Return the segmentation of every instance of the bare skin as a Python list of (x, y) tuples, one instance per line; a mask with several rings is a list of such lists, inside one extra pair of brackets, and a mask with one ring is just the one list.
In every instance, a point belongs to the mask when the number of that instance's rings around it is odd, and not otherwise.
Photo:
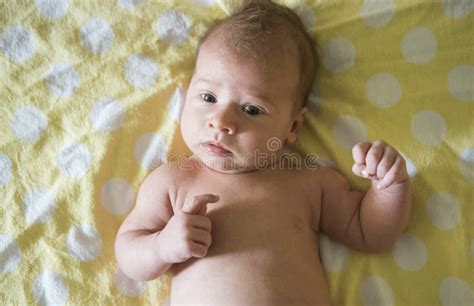
[[(344, 178), (333, 170), (322, 168), (311, 170), (270, 169), (239, 174), (220, 173), (199, 164), (192, 164), (192, 170), (181, 170), (176, 163), (161, 167), (148, 176), (139, 195), (138, 204), (121, 227), (119, 234), (122, 244), (118, 244), (118, 251), (127, 262), (123, 267), (126, 274), (138, 279), (154, 279), (174, 265), (171, 295), (171, 305), (330, 305), (330, 298), (319, 256), (319, 232), (324, 231), (357, 249), (370, 252), (387, 251), (406, 224), (409, 199), (401, 206), (391, 203), (377, 202), (357, 191), (350, 191)], [(410, 187), (405, 180), (380, 191), (375, 186), (371, 189), (373, 193), (388, 194)], [(199, 234), (193, 235), (193, 231), (198, 229), (208, 232), (211, 240)], [(164, 231), (165, 226), (172, 224), (171, 219), (180, 226)], [(360, 218), (366, 224), (367, 230), (363, 238)], [(344, 205), (331, 212), (330, 209), (342, 201)], [(150, 200), (166, 199), (161, 206)], [(327, 224), (322, 218), (333, 219), (334, 224)], [(357, 212), (364, 199), (364, 212)], [(378, 219), (383, 222), (371, 225), (369, 221)], [(190, 200), (197, 195), (198, 200), (194, 206)], [(327, 215), (321, 216), (322, 208), (326, 207)], [(383, 219), (382, 214), (398, 222)], [(161, 190), (149, 187), (163, 185)], [(192, 248), (198, 244), (204, 251)]]
[(313, 171), (304, 167), (300, 170), (273, 163), (275, 167), (257, 168), (253, 158), (257, 152), (281, 157), (282, 149), (269, 150), (267, 141), (277, 139), (284, 143), (294, 142), (306, 108), (293, 112), (294, 100), (298, 77), (298, 65), (292, 52), (278, 59), (279, 65), (264, 67), (236, 58), (218, 40), (203, 44), (196, 65), (196, 69), (187, 92), (181, 123), (183, 137), (194, 156), (184, 164), (170, 163), (154, 170), (141, 185), (135, 206), (120, 228), (116, 239), (116, 254), (119, 265), (125, 274), (136, 280), (153, 280), (173, 267), (173, 276), (170, 305), (331, 305), (330, 296), (319, 258), (319, 233), (324, 232), (332, 238), (360, 251), (375, 252), (388, 251), (401, 234), (408, 220), (411, 206), (410, 185), (404, 160), (395, 149), (383, 141), (365, 142), (355, 145), (352, 152), (354, 174), (372, 180), (372, 186), (366, 193), (351, 191), (346, 179), (336, 171), (321, 167)]
[[(210, 219), (212, 226), (211, 232), (212, 242), (204, 258), (196, 257), (175, 266), (171, 296), (172, 304), (231, 305), (329, 305), (329, 295), (319, 258), (317, 234), (319, 230), (318, 225), (320, 192), (314, 179), (310, 185), (307, 180), (313, 174), (297, 171), (272, 169), (241, 174), (223, 174), (204, 167), (185, 174), (176, 195), (176, 203), (181, 203), (195, 195), (211, 191), (219, 196), (219, 202), (208, 204), (206, 216)], [(308, 202), (307, 197), (310, 193), (315, 202)], [(174, 211), (182, 209), (176, 204)]]

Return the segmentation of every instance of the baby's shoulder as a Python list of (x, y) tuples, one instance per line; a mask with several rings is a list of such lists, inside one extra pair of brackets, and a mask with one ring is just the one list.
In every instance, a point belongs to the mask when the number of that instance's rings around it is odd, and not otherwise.
[(287, 176), (291, 177), (291, 180), (295, 182), (299, 186), (308, 186), (312, 189), (316, 187), (321, 187), (330, 183), (342, 176), (337, 169), (324, 165), (317, 165), (317, 166), (297, 168), (286, 170)]
[(174, 181), (172, 173), (172, 167), (168, 163), (164, 163), (159, 166), (146, 175), (145, 179), (141, 182), (140, 189), (143, 190), (147, 190), (147, 192), (156, 192), (159, 190), (168, 189), (169, 185)]
[(140, 188), (140, 193), (146, 194), (152, 197), (159, 194), (166, 194), (170, 196), (175, 195), (180, 187), (191, 181), (196, 177), (197, 169), (197, 165), (193, 159), (181, 159), (178, 161), (171, 161), (162, 164), (150, 172), (141, 183)]

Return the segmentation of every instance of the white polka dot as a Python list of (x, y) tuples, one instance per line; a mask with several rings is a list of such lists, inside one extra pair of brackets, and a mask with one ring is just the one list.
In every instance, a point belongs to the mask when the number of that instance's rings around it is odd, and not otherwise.
[(117, 0), (117, 4), (121, 7), (127, 9), (133, 9), (138, 7), (145, 3), (145, 0)]
[(470, 65), (460, 65), (455, 67), (451, 70), (448, 75), (448, 88), (451, 94), (459, 100), (463, 102), (474, 101), (474, 66)]
[(313, 87), (312, 91), (311, 91), (307, 101), (306, 102), (306, 107), (308, 108), (309, 112), (313, 113), (317, 111), (321, 105), (322, 101), (319, 91), (316, 87)]
[(209, 6), (211, 6), (219, 3), (219, 0), (194, 0), (194, 3), (198, 5)]
[(447, 192), (437, 192), (428, 199), (426, 208), (427, 214), (432, 224), (437, 228), (441, 230), (450, 230), (454, 228), (459, 225), (461, 218), (461, 214), (459, 201), (453, 196)]
[(428, 255), (426, 247), (423, 241), (410, 234), (404, 233), (394, 246), (392, 253), (395, 260), (398, 265), (402, 268), (406, 270), (413, 271), (417, 271), (421, 269), (426, 263)]
[(339, 243), (332, 240), (325, 235), (320, 235), (320, 251), (321, 259), (323, 266), (326, 271), (333, 272), (339, 272), (343, 270), (349, 263), (350, 259), (347, 247)]
[(115, 38), (114, 33), (111, 28), (107, 21), (99, 18), (95, 18), (88, 21), (81, 27), (80, 34), (80, 38), (82, 45), (86, 47), (91, 53), (98, 55), (104, 54), (112, 48)]
[(382, 108), (386, 108), (392, 106), (400, 100), (401, 96), (401, 91), (399, 82), (392, 74), (388, 73), (379, 73), (374, 75), (366, 82), (366, 94), (370, 102)]
[(58, 154), (57, 161), (57, 165), (62, 174), (74, 178), (78, 178), (83, 176), (87, 172), (90, 167), (92, 158), (91, 154), (86, 146), (80, 143), (72, 143), (64, 146)]
[(470, 305), (474, 305), (474, 293), (472, 289), (467, 282), (458, 278), (454, 277), (448, 277), (442, 281), (439, 291), (440, 299), (443, 306), (453, 306)]
[(12, 174), (12, 165), (10, 160), (6, 155), (0, 154), (0, 188), (4, 186), (8, 183), (11, 178)]
[(113, 99), (108, 97), (103, 97), (95, 103), (91, 113), (91, 120), (93, 125), (95, 129), (105, 132), (111, 132), (121, 127), (122, 127), (124, 119), (124, 110), (121, 105), (119, 101)]
[(216, 4), (219, 3), (219, 0), (194, 0), (194, 2), (198, 5), (200, 5), (211, 6)]
[(148, 169), (152, 169), (160, 166), (162, 162), (166, 161), (167, 153), (167, 146), (165, 141), (162, 136), (158, 134), (149, 133), (142, 136), (137, 142), (135, 146), (135, 157), (141, 166)]
[(396, 7), (393, 0), (365, 0), (360, 12), (363, 19), (366, 24), (371, 27), (377, 28), (385, 26), (392, 18), (394, 16)]
[(25, 61), (31, 58), (36, 51), (36, 42), (31, 32), (25, 28), (20, 26), (14, 27), (7, 27), (0, 37), (0, 47), (8, 58), (15, 62), (20, 63)]
[(474, 184), (474, 148), (468, 148), (470, 149), (465, 149), (461, 154), (458, 163), (458, 165), (465, 179), (469, 182), (473, 184)]
[(424, 64), (428, 62), (435, 56), (437, 49), (437, 41), (435, 36), (432, 31), (426, 28), (422, 27), (418, 27), (411, 30), (405, 34), (402, 40), (401, 45), (401, 49), (404, 56), (409, 62), (416, 64)]
[(172, 45), (177, 45), (183, 43), (188, 37), (188, 33), (191, 26), (191, 23), (187, 17), (182, 13), (174, 11), (167, 11), (161, 15), (156, 22), (155, 27), (156, 34), (166, 43)]
[(402, 152), (400, 152), (400, 153), (405, 160), (408, 174), (411, 178), (415, 176), (417, 172), (416, 166), (415, 165), (411, 159), (405, 154)]
[(412, 124), (411, 129), (413, 135), (417, 140), (426, 145), (435, 146), (441, 143), (445, 139), (447, 132), (447, 127), (444, 118), (436, 112), (429, 110), (424, 110), (417, 112), (412, 120)]
[(173, 93), (169, 100), (168, 107), (168, 113), (171, 118), (173, 118), (178, 124), (180, 121), (180, 117), (183, 109), (185, 96), (185, 92), (184, 89), (178, 87)]
[(124, 295), (132, 297), (137, 296), (143, 293), (143, 292), (147, 287), (147, 286), (146, 282), (136, 281), (129, 278), (119, 269), (118, 267), (115, 273), (115, 284), (119, 291)]
[(26, 107), (19, 108), (14, 114), (11, 119), (11, 126), (14, 133), (19, 140), (29, 143), (34, 143), (41, 139), (48, 125), (48, 120), (46, 116), (38, 109), (32, 106), (24, 106)]
[(4, 234), (0, 234), (0, 273), (12, 272), (18, 265), (20, 261), (21, 257), (21, 251), (16, 242), (10, 237)]
[(66, 284), (62, 276), (56, 273), (52, 272), (44, 272), (39, 275), (35, 282), (33, 286), (33, 293), (36, 301), (39, 305), (46, 306), (56, 306), (63, 305), (67, 301), (68, 293), (68, 289)]
[(132, 208), (134, 199), (134, 192), (126, 180), (119, 178), (115, 178), (107, 181), (103, 186), (101, 192), (101, 203), (105, 210), (114, 215), (121, 215), (126, 213)]
[(88, 224), (80, 224), (82, 225), (75, 226), (69, 231), (67, 241), (69, 252), (76, 258), (81, 261), (90, 261), (96, 258), (100, 253), (102, 249), (102, 242), (99, 234), (94, 227)]
[(135, 54), (128, 57), (125, 64), (125, 77), (129, 84), (135, 88), (144, 89), (154, 85), (156, 81), (159, 69), (159, 67), (152, 59), (145, 55), (141, 54)]
[(446, 15), (450, 17), (455, 19), (464, 17), (468, 15), (473, 9), (474, 11), (474, 1), (470, 0), (443, 0), (443, 9)]
[(296, 5), (291, 6), (291, 9), (299, 16), (305, 27), (308, 30), (312, 29), (315, 26), (316, 20), (315, 14), (313, 8), (307, 5), (307, 4), (296, 2)]
[(362, 282), (360, 289), (360, 295), (364, 306), (393, 306), (393, 296), (391, 287), (387, 283), (382, 277), (378, 276), (371, 276), (366, 279)]
[(36, 5), (41, 15), (48, 18), (53, 19), (53, 20), (58, 19), (65, 15), (68, 11), (69, 7), (69, 0), (36, 0)]
[(33, 189), (26, 193), (23, 199), (24, 210), (25, 218), (28, 224), (45, 223), (49, 222), (53, 215), (56, 208), (56, 202), (55, 197), (52, 191), (48, 189), (44, 188), (36, 188), (38, 189)]
[(366, 128), (362, 122), (358, 118), (348, 115), (344, 115), (338, 117), (334, 126), (333, 130), (333, 134), (337, 143), (347, 149), (351, 149), (354, 145), (367, 139), (367, 132)]
[(333, 38), (326, 43), (323, 47), (322, 54), (322, 61), (325, 67), (332, 72), (336, 73), (340, 73), (345, 71), (352, 67), (355, 61), (356, 54), (356, 50), (352, 43), (346, 38), (339, 37), (337, 38)]
[(58, 97), (70, 97), (79, 88), (80, 84), (80, 76), (72, 65), (65, 63), (55, 63), (49, 70), (45, 78), (45, 81), (50, 92), (54, 95)]

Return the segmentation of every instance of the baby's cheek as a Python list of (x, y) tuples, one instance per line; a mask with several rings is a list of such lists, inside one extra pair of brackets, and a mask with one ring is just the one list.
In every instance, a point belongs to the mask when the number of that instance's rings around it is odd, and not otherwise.
[(244, 145), (242, 146), (247, 152), (248, 153), (254, 154), (259, 151), (261, 151), (259, 152), (265, 151), (265, 139), (256, 137), (254, 135), (254, 137), (247, 135), (249, 137), (242, 137), (239, 141), (239, 142)]
[(189, 146), (190, 143), (189, 143), (192, 139), (193, 138), (192, 133), (193, 129), (193, 125), (192, 118), (191, 120), (187, 114), (188, 113), (183, 112), (180, 123), (180, 127), (182, 136), (186, 144)]

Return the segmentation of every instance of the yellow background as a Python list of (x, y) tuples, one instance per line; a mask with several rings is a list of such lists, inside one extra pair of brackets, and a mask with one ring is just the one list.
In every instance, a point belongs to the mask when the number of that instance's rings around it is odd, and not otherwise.
[[(11, 165), (7, 179), (0, 183), (0, 237), (11, 237), (21, 254), (11, 271), (0, 271), (0, 303), (21, 305), (39, 302), (34, 287), (40, 274), (48, 271), (60, 276), (67, 290), (66, 304), (130, 305), (134, 304), (167, 305), (171, 273), (149, 283), (143, 293), (133, 297), (127, 296), (117, 285), (115, 277), (117, 268), (113, 249), (116, 231), (127, 213), (111, 214), (104, 206), (102, 195), (106, 183), (115, 178), (124, 179), (135, 195), (140, 183), (151, 169), (140, 165), (136, 157), (138, 142), (147, 132), (162, 137), (167, 158), (156, 162), (170, 160), (187, 151), (180, 137), (178, 122), (170, 115), (169, 106), (180, 102), (172, 96), (185, 85), (192, 72), (195, 49), (200, 36), (214, 19), (224, 17), (233, 3), (222, 1), (156, 1), (147, 1), (129, 10), (110, 0), (106, 1), (71, 1), (64, 15), (56, 19), (43, 15), (39, 7), (43, 1), (6, 1), (0, 4), (0, 47), (0, 154), (8, 159)], [(402, 241), (398, 246), (406, 261), (422, 259), (414, 271), (403, 268), (393, 252), (382, 255), (368, 255), (349, 250), (335, 242), (323, 243), (323, 252), (333, 261), (325, 263), (334, 305), (463, 305), (474, 304), (474, 204), (473, 197), (474, 103), (474, 4), (468, 1), (457, 1), (458, 8), (467, 12), (464, 16), (450, 16), (449, 6), (456, 1), (400, 0), (393, 1), (331, 0), (299, 1), (283, 1), (306, 17), (309, 32), (316, 42), (322, 60), (309, 112), (294, 149), (303, 154), (313, 152), (332, 163), (358, 189), (368, 188), (368, 182), (354, 176), (351, 171), (352, 159), (348, 144), (355, 139), (341, 140), (334, 134), (341, 115), (359, 119), (365, 128), (367, 140), (383, 139), (407, 155), (416, 171), (413, 175), (413, 212), (405, 234), (416, 238), (418, 248), (410, 249), (411, 244)], [(69, 250), (67, 240), (71, 227), (86, 223), (98, 231), (101, 243), (100, 253), (89, 261), (78, 260)], [(24, 141), (15, 134), (14, 114), (23, 106), (33, 106), (47, 117), (47, 125), (38, 141)], [(114, 34), (112, 48), (101, 54), (94, 54), (80, 40), (80, 30), (91, 18), (100, 18), (108, 23)], [(50, 68), (59, 61), (72, 65), (80, 77), (80, 84), (70, 97), (59, 97), (50, 91), (45, 80)], [(404, 37), (418, 27), (432, 32), (435, 41), (434, 54), (424, 63), (413, 63), (403, 52)], [(90, 152), (91, 160), (84, 174), (74, 177), (66, 176), (58, 166), (58, 155), (64, 144), (81, 143)], [(96, 101), (109, 96), (122, 106), (124, 119), (120, 127), (110, 132), (95, 129), (91, 113)], [(388, 73), (398, 81), (399, 99), (388, 107), (377, 106), (367, 95), (368, 81), (377, 73)], [(28, 223), (25, 200), (27, 193), (36, 188), (46, 188), (54, 194), (54, 211), (45, 223)], [(130, 83), (125, 75), (127, 59), (134, 54), (144, 54), (160, 68), (152, 85), (139, 88)], [(168, 43), (156, 30), (158, 20), (169, 10), (186, 16), (190, 26), (182, 43), (175, 45)], [(7, 28), (21, 26), (30, 32), (34, 41), (34, 50), (26, 60), (15, 60), (5, 52)], [(422, 131), (413, 128), (418, 113), (424, 110), (430, 110), (443, 117), (446, 133), (436, 145), (426, 145), (422, 140), (438, 129), (434, 122), (422, 120), (429, 128)], [(451, 229), (441, 229), (429, 214), (432, 196), (442, 192), (449, 193), (458, 205), (439, 206), (438, 217), (447, 221), (458, 212), (460, 217)], [(449, 88), (448, 74), (460, 64), (470, 68), (459, 86), (470, 98), (462, 102)], [(390, 13), (383, 25), (370, 26), (370, 18), (361, 13), (365, 5), (376, 3)], [(339, 58), (337, 53), (328, 55), (324, 52), (334, 38), (344, 38), (356, 52), (348, 58)], [(335, 62), (349, 60), (354, 62), (342, 71), (336, 71), (324, 62), (329, 55)], [(1, 269), (12, 255), (0, 243), (2, 254)], [(426, 49), (425, 41), (413, 42), (423, 54)], [(461, 154), (470, 149), (470, 159), (463, 163)], [(345, 130), (357, 133), (358, 128), (348, 125)], [(344, 264), (333, 266), (338, 259)], [(376, 9), (372, 16), (380, 14)]]

